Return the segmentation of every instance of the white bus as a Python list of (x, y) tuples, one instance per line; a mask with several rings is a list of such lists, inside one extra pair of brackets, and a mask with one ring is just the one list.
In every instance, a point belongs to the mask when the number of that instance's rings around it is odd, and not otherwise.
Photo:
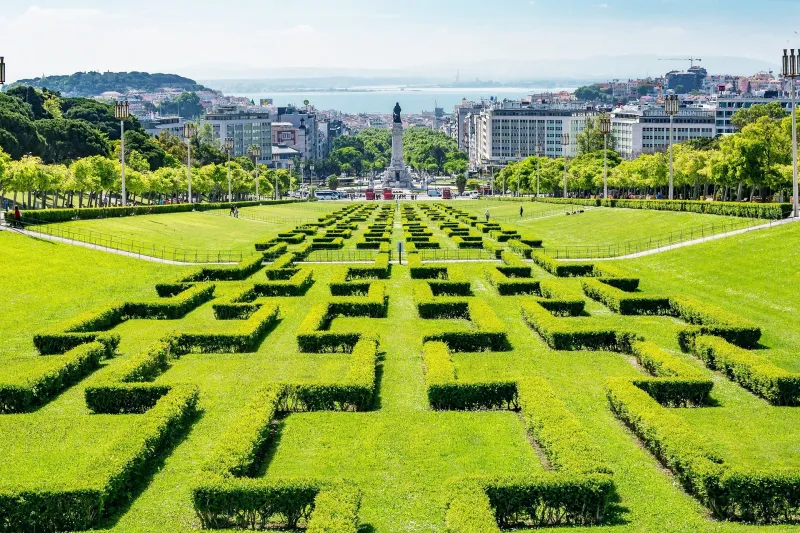
[(315, 197), (319, 200), (338, 200), (339, 196), (337, 192), (330, 190), (316, 190), (315, 193)]

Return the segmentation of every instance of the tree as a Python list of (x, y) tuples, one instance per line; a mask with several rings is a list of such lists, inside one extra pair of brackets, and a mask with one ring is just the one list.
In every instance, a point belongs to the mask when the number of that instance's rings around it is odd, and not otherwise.
[(82, 120), (62, 119), (45, 119), (34, 122), (37, 131), (44, 140), (42, 154), (43, 160), (48, 163), (70, 162), (80, 158), (95, 155), (110, 156), (110, 146), (105, 136)]
[[(576, 141), (579, 155), (604, 150), (604, 136), (600, 129), (600, 120), (603, 118), (610, 118), (606, 113), (594, 118), (587, 116), (585, 130), (577, 136)], [(613, 135), (608, 134), (608, 150), (615, 150), (615, 141)]]
[(177, 115), (187, 119), (193, 119), (198, 117), (204, 113), (204, 108), (201, 103), (199, 96), (194, 92), (184, 92), (174, 99), (165, 101), (160, 104), (157, 109), (160, 114), (165, 115)]
[(461, 194), (465, 191), (467, 184), (467, 177), (465, 173), (461, 173), (457, 175), (455, 182), (459, 194)]
[(148, 135), (137, 131), (131, 131), (125, 130), (125, 142), (126, 150), (135, 150), (141, 154), (148, 161), (151, 170), (157, 170), (166, 166), (178, 166), (178, 161), (166, 153), (159, 143)]
[(732, 116), (730, 121), (737, 131), (743, 130), (745, 126), (754, 123), (764, 116), (776, 121), (779, 121), (789, 115), (779, 102), (774, 101), (767, 104), (756, 104), (749, 108), (738, 109)]
[(331, 174), (333, 175), (328, 176), (327, 180), (328, 188), (332, 190), (336, 190), (338, 188), (339, 184), (339, 178), (335, 175)]
[(584, 86), (576, 89), (575, 93), (576, 99), (590, 101), (606, 101), (613, 98), (613, 91), (610, 89), (603, 89), (595, 84), (590, 86)]

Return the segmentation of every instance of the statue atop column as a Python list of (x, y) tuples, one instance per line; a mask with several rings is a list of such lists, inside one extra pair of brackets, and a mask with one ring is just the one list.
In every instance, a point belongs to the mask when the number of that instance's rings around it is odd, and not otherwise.
[(393, 110), (392, 139), (392, 155), (390, 163), (383, 176), (383, 183), (384, 187), (395, 187), (410, 188), (412, 185), (412, 177), (408, 170), (404, 160), (403, 145), (403, 126), (401, 116), (401, 108), (398, 101)]

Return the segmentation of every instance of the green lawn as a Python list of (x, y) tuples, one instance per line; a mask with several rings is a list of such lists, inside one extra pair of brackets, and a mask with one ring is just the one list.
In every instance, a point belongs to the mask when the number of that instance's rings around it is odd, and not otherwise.
[[(408, 267), (394, 265), (388, 283), (389, 309), (387, 318), (336, 318), (331, 330), (374, 332), (381, 336), (378, 393), (373, 411), (360, 413), (316, 412), (291, 414), (280, 420), (261, 475), (351, 479), (364, 491), (360, 517), (367, 532), (444, 532), (445, 480), (459, 475), (534, 472), (546, 469), (516, 413), (504, 411), (436, 412), (428, 406), (421, 353), (423, 332), (472, 327), (467, 321), (418, 319)], [(798, 525), (755, 526), (714, 521), (609, 410), (604, 388), (607, 377), (641, 377), (642, 371), (625, 355), (606, 352), (560, 352), (551, 350), (521, 319), (520, 304), (525, 297), (499, 296), (483, 277), (487, 263), (465, 263), (459, 267), (470, 281), (475, 298), (485, 300), (504, 324), (513, 350), (505, 352), (456, 353), (453, 358), (459, 380), (543, 376), (578, 419), (613, 470), (619, 500), (606, 526), (564, 529), (564, 531), (655, 532), (794, 532)], [(263, 298), (281, 305), (281, 321), (253, 354), (186, 354), (155, 381), (164, 384), (193, 383), (200, 387), (200, 414), (185, 438), (165, 456), (134, 501), (102, 524), (100, 530), (117, 533), (169, 533), (199, 530), (189, 491), (224, 433), (260, 385), (281, 381), (340, 380), (347, 374), (348, 355), (298, 353), (295, 334), (312, 304), (329, 299), (328, 282), (341, 275), (346, 265), (313, 265), (316, 281), (305, 297)], [(178, 320), (131, 320), (113, 328), (122, 337), (118, 356), (32, 414), (0, 415), (0, 489), (66, 486), (103, 470), (103, 454), (127, 445), (125, 434), (140, 415), (93, 415), (86, 406), (83, 392), (169, 331), (225, 331), (236, 325), (215, 320), (211, 306), (266, 278), (263, 269), (245, 281), (217, 282), (216, 298)], [(800, 290), (800, 223), (614, 264), (641, 278), (644, 293), (694, 295), (758, 323), (763, 331), (763, 353), (785, 369), (800, 372)], [(0, 314), (0, 351), (6, 379), (17, 368), (55, 364), (53, 357), (36, 355), (30, 338), (36, 331), (114, 300), (155, 298), (154, 284), (192, 268), (171, 267), (0, 232), (0, 247), (4, 252), (4, 305)], [(800, 466), (800, 408), (775, 408), (678, 350), (675, 334), (681, 323), (669, 317), (622, 317), (589, 299), (586, 316), (564, 320), (626, 327), (653, 341), (714, 378), (713, 407), (673, 410), (714, 443), (726, 461), (743, 466)], [(575, 217), (552, 217), (519, 224), (548, 243), (612, 241), (655, 231), (659, 226), (690, 227), (721, 218), (675, 213), (597, 209)], [(242, 247), (260, 239), (248, 232), (267, 231), (268, 225), (196, 213), (91, 221), (97, 224), (132, 224), (145, 234), (150, 218), (182, 232), (184, 241), (197, 242), (239, 227)], [(314, 203), (296, 209), (297, 216), (323, 216)], [(580, 296), (580, 279), (562, 280), (567, 290)], [(477, 213), (486, 208), (477, 202), (457, 202)], [(534, 267), (534, 278), (551, 278), (544, 270)], [(196, 230), (205, 219), (214, 229)], [(519, 210), (494, 202), (493, 207)]]

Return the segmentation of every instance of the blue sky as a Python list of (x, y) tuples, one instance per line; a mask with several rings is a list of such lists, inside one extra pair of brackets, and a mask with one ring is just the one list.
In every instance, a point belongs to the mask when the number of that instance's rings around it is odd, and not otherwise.
[(139, 70), (175, 72), (201, 78), (255, 77), (300, 72), (295, 69), (323, 69), (323, 73), (410, 73), (451, 78), (459, 68), (463, 79), (544, 76), (647, 75), (685, 66), (681, 63), (658, 62), (655, 58), (690, 55), (709, 59), (703, 64), (712, 71), (727, 69), (736, 62), (722, 57), (751, 59), (742, 63), (742, 74), (777, 63), (782, 49), (790, 40), (800, 45), (800, 0), (564, 0), (557, 2), (538, 0), (227, 0), (138, 0), (132, 3), (115, 0), (3, 0), (0, 9), (0, 55), (5, 55), (10, 79), (83, 70)]

